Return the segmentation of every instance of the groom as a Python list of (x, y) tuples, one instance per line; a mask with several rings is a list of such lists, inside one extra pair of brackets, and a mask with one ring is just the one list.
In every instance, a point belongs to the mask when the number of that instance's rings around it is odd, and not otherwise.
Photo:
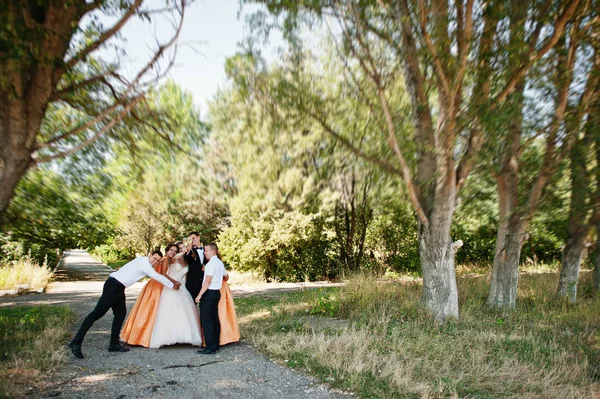
[(74, 355), (78, 358), (83, 359), (84, 357), (81, 351), (81, 346), (87, 332), (96, 321), (104, 316), (110, 308), (112, 309), (114, 316), (111, 330), (110, 341), (108, 352), (127, 352), (129, 349), (122, 347), (119, 342), (119, 335), (127, 312), (126, 307), (125, 288), (130, 286), (145, 276), (151, 277), (167, 287), (178, 291), (180, 286), (180, 282), (172, 282), (166, 277), (155, 271), (153, 267), (162, 259), (162, 254), (159, 250), (155, 250), (149, 257), (140, 257), (133, 260), (125, 265), (117, 271), (110, 274), (103, 287), (103, 290), (95, 308), (87, 316), (82, 323), (77, 333), (68, 345)]
[(188, 263), (189, 267), (187, 275), (186, 288), (192, 297), (192, 298), (196, 298), (202, 287), (204, 272), (203, 268), (206, 263), (204, 255), (204, 249), (200, 240), (199, 233), (195, 231), (190, 233), (188, 238), (192, 242), (187, 246), (187, 251), (183, 256), (184, 260)]

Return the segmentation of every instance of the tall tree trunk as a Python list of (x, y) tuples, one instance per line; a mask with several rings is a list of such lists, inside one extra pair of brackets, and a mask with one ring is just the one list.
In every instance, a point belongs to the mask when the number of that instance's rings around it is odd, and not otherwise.
[(563, 251), (559, 284), (557, 292), (558, 297), (566, 299), (572, 303), (576, 303), (577, 293), (577, 284), (584, 245), (588, 229), (584, 229), (586, 230), (585, 234), (577, 233), (570, 233)]
[(434, 212), (427, 227), (421, 225), (419, 229), (419, 248), (423, 279), (423, 290), (421, 301), (424, 306), (431, 311), (437, 321), (443, 322), (448, 318), (458, 318), (459, 314), (458, 301), (458, 294), (455, 274), (454, 255), (450, 230), (454, 206), (450, 197), (448, 206)]
[(501, 158), (501, 168), (497, 175), (499, 207), (499, 222), (494, 260), (493, 264), (491, 282), (486, 305), (493, 307), (507, 307), (511, 308), (515, 306), (518, 283), (518, 267), (525, 229), (518, 207), (519, 199), (519, 163), (518, 154), (520, 145), (522, 130), (524, 95), (525, 81), (521, 80), (517, 85), (515, 91), (510, 98), (514, 113), (510, 126), (509, 135), (502, 149)]
[(600, 222), (595, 225), (597, 237), (596, 246), (596, 254), (594, 262), (593, 285), (593, 289), (596, 296), (600, 291)]
[(590, 214), (590, 181), (588, 172), (586, 167), (589, 149), (592, 144), (592, 123), (586, 124), (585, 136), (581, 140), (577, 140), (571, 151), (571, 199), (566, 241), (562, 256), (560, 279), (556, 295), (575, 304), (577, 296), (577, 283), (585, 240), (591, 227)]
[(524, 240), (524, 234), (525, 228), (524, 224), (520, 219), (520, 215), (514, 212), (508, 221), (501, 222), (501, 226), (499, 228), (493, 265), (490, 287), (487, 300), (487, 305), (496, 308), (514, 308), (516, 304), (519, 272), (518, 270), (521, 251)]

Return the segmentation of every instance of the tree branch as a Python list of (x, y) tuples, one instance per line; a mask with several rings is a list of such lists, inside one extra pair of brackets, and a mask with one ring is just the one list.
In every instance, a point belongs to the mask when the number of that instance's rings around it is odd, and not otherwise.
[(425, 8), (423, 0), (418, 0), (420, 25), (421, 35), (425, 43), (434, 62), (434, 69), (438, 78), (438, 81), (440, 90), (450, 102), (451, 105), (455, 101), (452, 97), (448, 78), (445, 72), (438, 52), (427, 30), (427, 18), (428, 12)]
[(122, 100), (115, 103), (101, 112), (94, 118), (90, 120), (86, 123), (57, 136), (54, 137), (45, 142), (37, 143), (35, 147), (36, 150), (44, 148), (49, 148), (55, 143), (82, 132), (88, 129), (97, 123), (105, 119), (114, 111), (128, 101)]
[(579, 0), (570, 0), (565, 8), (564, 12), (560, 15), (555, 24), (553, 34), (548, 40), (535, 54), (531, 55), (524, 65), (518, 67), (505, 87), (496, 97), (492, 102), (491, 108), (494, 109), (503, 102), (506, 98), (514, 89), (519, 80), (525, 75), (531, 64), (543, 57), (547, 52), (553, 48), (564, 33), (565, 26), (573, 15), (579, 3)]
[(97, 140), (123, 119), (138, 102), (142, 100), (143, 96), (141, 95), (134, 100), (126, 105), (123, 110), (93, 136), (76, 146), (57, 154), (55, 154), (45, 157), (34, 159), (33, 164), (35, 166), (39, 164), (66, 157), (89, 145)]
[[(452, 93), (454, 97), (454, 113), (458, 112), (458, 109), (462, 95), (463, 80), (465, 75), (472, 35), (472, 20), (474, 0), (467, 0), (465, 16), (465, 24), (464, 29), (461, 28), (457, 35), (459, 54), (458, 56), (459, 60), (459, 65), (457, 73), (456, 73), (452, 88)], [(458, 19), (462, 21), (462, 13), (459, 12)], [(458, 3), (462, 5), (462, 0), (458, 0)]]
[(127, 11), (115, 25), (104, 33), (92, 43), (79, 52), (66, 62), (66, 66), (65, 69), (70, 69), (89, 54), (97, 49), (117, 33), (136, 12), (142, 4), (144, 0), (135, 0), (135, 2), (131, 5)]
[(308, 114), (321, 125), (326, 132), (356, 155), (374, 164), (379, 166), (385, 170), (402, 178), (402, 172), (394, 166), (386, 161), (383, 160), (378, 157), (367, 154), (357, 148), (345, 137), (337, 132), (319, 115), (302, 107), (304, 112)]

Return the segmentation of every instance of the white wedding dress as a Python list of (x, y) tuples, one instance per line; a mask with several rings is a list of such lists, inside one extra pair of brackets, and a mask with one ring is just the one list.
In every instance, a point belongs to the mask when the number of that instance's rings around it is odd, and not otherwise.
[(165, 345), (171, 345), (179, 343), (185, 343), (200, 346), (202, 342), (201, 338), (200, 329), (199, 315), (194, 301), (189, 293), (185, 288), (185, 277), (189, 267), (184, 267), (177, 262), (170, 265), (167, 274), (174, 280), (181, 282), (181, 286), (179, 290), (175, 290), (167, 288), (163, 288), (158, 307), (154, 326), (151, 337), (150, 348), (158, 348)]

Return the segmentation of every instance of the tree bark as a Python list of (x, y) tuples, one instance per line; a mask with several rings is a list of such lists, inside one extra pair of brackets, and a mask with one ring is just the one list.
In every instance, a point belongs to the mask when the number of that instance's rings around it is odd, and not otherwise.
[(570, 236), (563, 250), (560, 278), (557, 293), (557, 297), (567, 299), (570, 303), (575, 303), (577, 298), (577, 285), (580, 267), (587, 231), (586, 234), (578, 234)]
[(448, 206), (434, 213), (428, 226), (419, 225), (419, 248), (423, 279), (423, 288), (421, 303), (431, 311), (437, 321), (443, 323), (449, 318), (459, 318), (458, 295), (455, 273), (454, 254), (450, 230), (454, 206), (450, 198)]
[(600, 223), (597, 223), (595, 227), (596, 227), (597, 236), (596, 247), (596, 256), (594, 262), (593, 285), (593, 289), (595, 294), (600, 293), (600, 249), (599, 251), (600, 245), (600, 234), (598, 233), (600, 230)]
[(567, 232), (567, 237), (562, 257), (560, 278), (557, 293), (558, 297), (575, 303), (577, 296), (577, 283), (585, 240), (591, 228), (590, 214), (591, 192), (589, 175), (586, 167), (589, 149), (591, 144), (591, 124), (587, 124), (586, 136), (575, 144), (571, 152), (571, 199)]
[(496, 308), (514, 308), (516, 303), (518, 284), (518, 271), (520, 256), (524, 239), (525, 224), (521, 221), (520, 215), (515, 212), (508, 221), (502, 222), (499, 228), (490, 286), (487, 301), (488, 306)]

